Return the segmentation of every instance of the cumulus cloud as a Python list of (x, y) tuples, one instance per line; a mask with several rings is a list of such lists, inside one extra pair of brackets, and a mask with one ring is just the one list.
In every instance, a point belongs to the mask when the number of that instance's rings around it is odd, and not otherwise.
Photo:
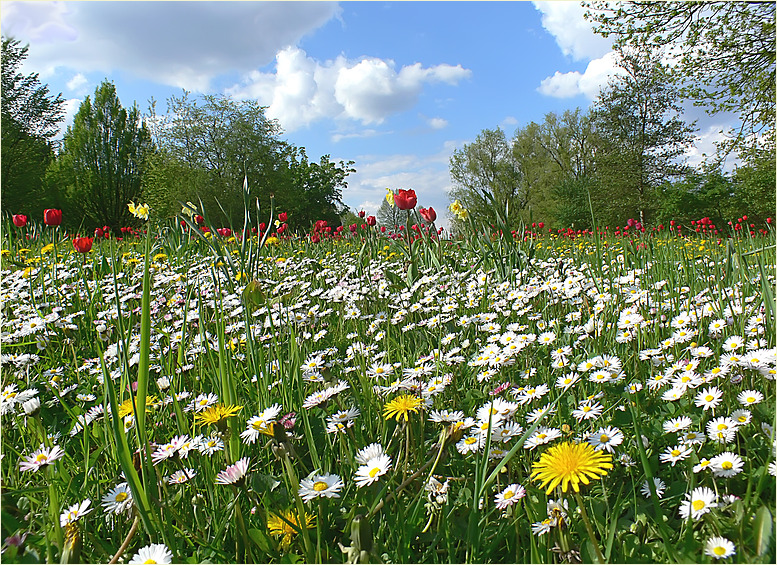
[(83, 73), (98, 71), (109, 75), (121, 61), (121, 69), (143, 79), (200, 92), (208, 91), (214, 77), (230, 72), (244, 73), (270, 63), (278, 51), (297, 42), (304, 36), (338, 15), (341, 10), (335, 2), (86, 2), (73, 3), (52, 2), (3, 2), (3, 32), (31, 45), (27, 64), (45, 77), (64, 67)]
[(602, 57), (591, 61), (583, 74), (576, 71), (564, 73), (556, 71), (554, 75), (548, 77), (543, 80), (537, 90), (542, 94), (558, 98), (569, 98), (583, 94), (591, 101), (599, 95), (601, 89), (606, 86), (610, 78), (618, 74), (625, 72), (617, 66), (615, 52), (609, 52)]
[(428, 123), (431, 128), (437, 130), (442, 129), (448, 126), (449, 122), (445, 119), (438, 117), (428, 119)]
[(334, 60), (322, 62), (314, 60), (298, 47), (289, 47), (278, 52), (276, 58), (275, 72), (263, 72), (255, 70), (247, 74), (242, 83), (227, 89), (227, 93), (238, 99), (254, 98), (269, 106), (266, 115), (277, 120), (289, 132), (323, 118), (355, 119), (365, 125), (381, 123), (389, 116), (414, 107), (425, 84), (442, 83), (454, 85), (471, 75), (471, 71), (459, 65), (442, 64), (425, 68), (419, 63), (402, 67), (397, 71), (394, 61), (370, 57), (365, 57), (357, 61), (350, 61), (341, 55)]
[(77, 73), (71, 80), (66, 83), (66, 87), (70, 90), (78, 93), (83, 94), (88, 81), (86, 77), (81, 73)]
[(555, 39), (564, 54), (576, 60), (596, 59), (601, 57), (612, 49), (610, 40), (594, 33), (591, 23), (584, 19), (585, 8), (578, 2), (536, 1), (532, 3), (542, 14), (542, 25)]

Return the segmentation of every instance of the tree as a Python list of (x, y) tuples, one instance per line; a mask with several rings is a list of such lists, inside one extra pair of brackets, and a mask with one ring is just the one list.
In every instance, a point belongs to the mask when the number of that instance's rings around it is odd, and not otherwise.
[(73, 125), (68, 127), (63, 139), (63, 146), (55, 162), (48, 168), (47, 181), (50, 185), (59, 187), (71, 211), (71, 216), (81, 216), (88, 225), (95, 226), (107, 224), (113, 229), (128, 225), (134, 221), (126, 205), (131, 201), (137, 200), (141, 194), (141, 178), (146, 157), (153, 148), (150, 135), (136, 105), (128, 111), (121, 106), (113, 83), (105, 81), (94, 92), (94, 103), (89, 96), (82, 103), (74, 119)]
[(53, 157), (53, 138), (57, 133), (64, 114), (64, 100), (60, 94), (53, 96), (49, 93), (48, 86), (41, 84), (37, 73), (23, 75), (17, 71), (27, 57), (29, 46), (22, 46), (18, 40), (2, 37), (2, 83), (0, 113), (0, 126), (1, 134), (0, 151), (2, 155), (0, 175), (4, 208), (14, 212), (39, 215), (41, 208), (52, 206), (54, 202), (43, 202), (43, 180), (46, 169)]
[(244, 209), (243, 180), (247, 177), (251, 202), (258, 197), (261, 208), (269, 214), (269, 202), (272, 195), (276, 211), (286, 211), (289, 215), (289, 225), (306, 228), (319, 219), (325, 219), (331, 223), (338, 221), (343, 188), (347, 187), (346, 178), (353, 171), (351, 162), (332, 163), (326, 155), (317, 162), (310, 162), (303, 148), (298, 148), (280, 139), (281, 129), (277, 121), (268, 119), (264, 107), (254, 100), (237, 101), (223, 95), (206, 95), (191, 99), (185, 90), (182, 96), (169, 98), (167, 115), (157, 117), (153, 103), (148, 121), (154, 124), (154, 138), (161, 151), (160, 156), (152, 161), (144, 191), (168, 216), (181, 211), (178, 202), (202, 200), (213, 221), (242, 226)]
[(682, 88), (682, 94), (696, 100), (697, 104), (707, 106), (709, 112), (734, 111), (739, 117), (742, 127), (735, 132), (729, 148), (741, 149), (758, 141), (753, 134), (774, 129), (775, 113), (775, 2), (655, 2), (633, 1), (614, 4), (604, 1), (583, 2), (588, 9), (585, 17), (597, 23), (595, 31), (605, 37), (614, 36), (616, 49), (667, 49), (675, 64), (670, 75)]
[(526, 207), (527, 201), (525, 192), (521, 190), (521, 173), (515, 161), (511, 147), (506, 138), (503, 130), (499, 127), (495, 130), (484, 129), (473, 142), (454, 152), (450, 159), (450, 175), (454, 185), (450, 193), (451, 199), (458, 199), (469, 212), (476, 224), (480, 223), (493, 224), (496, 212), (503, 214), (507, 211), (508, 220), (516, 219), (520, 210)]
[(376, 214), (376, 219), (379, 225), (391, 230), (397, 230), (399, 225), (405, 225), (406, 221), (406, 214), (401, 210), (395, 206), (392, 205), (384, 198)]
[(639, 217), (644, 224), (655, 205), (651, 192), (665, 181), (685, 173), (688, 169), (682, 162), (682, 155), (692, 141), (693, 127), (685, 123), (680, 117), (681, 110), (677, 104), (678, 90), (666, 81), (666, 68), (652, 54), (636, 52), (624, 53), (620, 57), (619, 64), (625, 73), (614, 78), (596, 101), (592, 112), (596, 127), (597, 142), (596, 173), (601, 189), (597, 195), (600, 209), (607, 210), (610, 217), (597, 219), (611, 223), (624, 221), (629, 217)]

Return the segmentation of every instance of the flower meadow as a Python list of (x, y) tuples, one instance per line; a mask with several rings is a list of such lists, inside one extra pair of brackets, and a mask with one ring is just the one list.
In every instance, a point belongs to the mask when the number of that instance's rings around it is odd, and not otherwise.
[[(632, 229), (578, 231), (499, 226), (451, 238), (437, 232), (433, 208), (416, 215), (416, 192), (399, 191), (393, 205), (407, 211), (407, 227), (381, 231), (373, 221), (334, 231), (319, 221), (309, 234), (295, 234), (270, 212), (267, 226), (248, 213), (242, 230), (211, 225), (205, 210), (188, 203), (176, 222), (157, 222), (146, 205), (129, 203), (144, 227), (111, 234), (107, 226), (90, 238), (61, 231), (61, 215), (48, 210), (42, 225), (16, 219), (3, 225), (2, 278), (2, 525), (4, 562), (217, 563), (378, 563), (775, 562), (775, 249), (772, 222), (752, 230)], [(464, 221), (467, 213), (455, 202), (451, 211)]]

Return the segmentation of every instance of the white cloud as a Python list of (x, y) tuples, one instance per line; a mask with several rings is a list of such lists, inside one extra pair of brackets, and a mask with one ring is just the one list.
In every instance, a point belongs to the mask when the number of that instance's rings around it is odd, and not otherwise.
[(361, 131), (346, 133), (336, 132), (331, 135), (331, 140), (336, 143), (345, 139), (365, 138), (369, 138), (393, 133), (393, 131), (384, 131), (382, 132), (375, 129), (365, 129)]
[(253, 98), (268, 106), (267, 117), (278, 119), (285, 130), (292, 131), (324, 118), (357, 120), (365, 125), (382, 123), (388, 116), (404, 111), (414, 106), (425, 84), (441, 82), (454, 85), (471, 75), (471, 71), (462, 67), (443, 64), (425, 68), (419, 63), (402, 67), (397, 73), (394, 61), (367, 57), (351, 62), (341, 55), (333, 61), (319, 62), (309, 57), (299, 47), (289, 47), (278, 52), (276, 58), (275, 72), (263, 72), (255, 70), (247, 74), (242, 84), (228, 88), (226, 92), (238, 99)]
[(625, 72), (616, 65), (616, 56), (614, 52), (609, 52), (602, 57), (591, 61), (583, 74), (576, 71), (564, 73), (556, 71), (554, 75), (548, 77), (543, 80), (537, 90), (544, 95), (559, 98), (568, 98), (583, 94), (591, 101), (599, 95), (601, 89), (606, 86), (610, 78), (618, 74)]
[(71, 80), (67, 82), (66, 87), (71, 91), (76, 92), (80, 94), (84, 94), (85, 88), (88, 82), (87, 78), (81, 73), (77, 73)]
[(33, 69), (44, 77), (51, 75), (60, 66), (82, 73), (97, 72), (108, 74), (118, 67), (140, 78), (200, 92), (209, 90), (212, 78), (230, 72), (244, 73), (270, 63), (278, 51), (297, 42), (304, 36), (338, 15), (341, 8), (334, 2), (87, 2), (72, 3), (51, 2), (3, 2), (3, 32), (31, 45), (25, 68)]
[(564, 54), (576, 60), (595, 59), (601, 57), (613, 48), (610, 40), (594, 33), (592, 25), (583, 16), (586, 10), (579, 2), (563, 1), (535, 1), (533, 3), (536, 9), (542, 12), (542, 25), (555, 39)]
[(428, 120), (429, 126), (436, 130), (443, 129), (448, 126), (449, 122), (444, 119), (439, 117), (435, 117)]

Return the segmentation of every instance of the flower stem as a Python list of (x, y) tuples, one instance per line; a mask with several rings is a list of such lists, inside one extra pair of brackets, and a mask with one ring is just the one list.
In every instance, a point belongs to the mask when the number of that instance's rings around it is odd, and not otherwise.
[(590, 540), (594, 547), (599, 563), (606, 563), (600, 549), (594, 533), (584, 505), (579, 493), (575, 492), (575, 497), (579, 507), (583, 521), (586, 527)]

